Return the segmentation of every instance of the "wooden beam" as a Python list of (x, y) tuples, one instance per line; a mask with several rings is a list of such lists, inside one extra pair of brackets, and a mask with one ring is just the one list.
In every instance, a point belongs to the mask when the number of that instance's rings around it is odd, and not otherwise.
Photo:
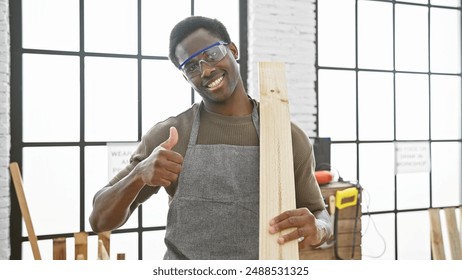
[(434, 260), (444, 260), (445, 258), (444, 246), (443, 241), (441, 225), (440, 214), (440, 209), (436, 208), (431, 208), (430, 210), (429, 208), (430, 223), (431, 237), (431, 241), (432, 255)]
[(457, 209), (459, 210), (459, 237), (461, 244), (462, 242), (462, 207), (458, 207)]
[(288, 229), (278, 234), (269, 234), (269, 220), (285, 211), (296, 208), (291, 129), (288, 97), (285, 76), (285, 64), (280, 62), (259, 62), (260, 104), (260, 221), (259, 254), (260, 259), (298, 260), (299, 256), (297, 239), (280, 246), (277, 242), (277, 238), (294, 230), (294, 228)]
[(109, 260), (110, 258), (108, 252), (105, 247), (103, 242), (100, 238), (98, 241), (98, 260)]
[(74, 233), (75, 247), (75, 260), (87, 260), (88, 258), (88, 244), (87, 246), (88, 240), (88, 233), (86, 232), (77, 232), (79, 233)]
[[(102, 258), (100, 259), (105, 259), (105, 255), (107, 255), (109, 259), (110, 253), (110, 237), (111, 231), (105, 231), (107, 232), (102, 232), (98, 233), (98, 256)], [(103, 249), (104, 249), (104, 251), (100, 251)], [(101, 246), (100, 244), (101, 242)]]
[(66, 238), (62, 237), (58, 237), (60, 238), (54, 238), (53, 241), (53, 260), (66, 260)]
[(10, 164), (10, 171), (12, 178), (13, 183), (22, 215), (25, 223), (28, 234), (28, 238), (32, 248), (33, 255), (35, 260), (41, 260), (41, 256), (38, 245), (38, 240), (34, 230), (31, 218), (23, 188), (23, 182), (20, 170), (18, 165), (15, 161)]
[(454, 260), (462, 260), (462, 251), (461, 242), (457, 225), (456, 212), (455, 214), (456, 208), (450, 207), (452, 208), (445, 208), (444, 210), (446, 219), (446, 223), (448, 232), (449, 246), (451, 254), (451, 259)]

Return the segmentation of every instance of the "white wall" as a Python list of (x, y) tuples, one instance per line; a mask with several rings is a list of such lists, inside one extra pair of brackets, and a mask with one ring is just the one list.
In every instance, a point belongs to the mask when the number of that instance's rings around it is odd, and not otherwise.
[(8, 167), (10, 159), (10, 116), (9, 112), (10, 102), (10, 66), (9, 11), (8, 0), (0, 0), (0, 260), (5, 260), (9, 259), (10, 253), (9, 230), (10, 203), (9, 188), (9, 171)]
[(251, 96), (258, 99), (258, 73), (257, 62), (264, 61), (281, 61), (286, 63), (286, 76), (291, 114), (292, 120), (304, 130), (307, 135), (311, 137), (315, 136), (316, 122), (316, 95), (314, 87), (316, 78), (315, 61), (316, 54), (315, 39), (315, 0), (287, 0), (283, 1), (265, 0), (248, 0), (248, 91)]

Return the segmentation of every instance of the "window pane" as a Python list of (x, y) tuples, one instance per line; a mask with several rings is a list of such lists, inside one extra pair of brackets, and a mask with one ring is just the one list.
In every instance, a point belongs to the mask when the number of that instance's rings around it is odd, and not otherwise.
[(461, 79), (457, 76), (451, 76), (431, 75), (431, 133), (432, 139), (459, 139), (461, 135)]
[(397, 174), (397, 208), (400, 209), (425, 208), (429, 207), (430, 203), (430, 188), (429, 184), (430, 182), (428, 173), (405, 173), (403, 174)]
[(455, 7), (460, 7), (460, 0), (430, 0), (430, 3), (433, 5), (452, 6)]
[(189, 84), (183, 77), (180, 71), (177, 70), (170, 61), (162, 60), (143, 60), (142, 65), (142, 114), (143, 134), (147, 132), (152, 126), (159, 122), (164, 120), (169, 117), (177, 115), (190, 107), (191, 103), (191, 89)]
[(116, 53), (135, 54), (138, 52), (137, 35), (137, 1), (127, 0), (86, 0), (84, 5), (85, 7), (85, 17), (84, 21), (85, 25), (85, 52), (99, 52)]
[(143, 232), (143, 260), (162, 260), (166, 251), (166, 247), (164, 241), (165, 234), (165, 230), (161, 230), (159, 231), (155, 231)]
[(396, 70), (417, 71), (428, 71), (428, 8), (419, 6), (395, 4), (395, 36), (396, 42), (395, 46), (396, 54)]
[(414, 3), (424, 4), (428, 4), (428, 1), (430, 0), (405, 0), (401, 2), (405, 2)]
[(431, 42), (431, 72), (450, 73), (460, 73), (461, 69), (461, 47), (460, 42), (461, 38), (460, 33), (460, 18), (461, 16), (460, 11), (449, 9), (431, 8), (431, 36), (430, 34)]
[[(395, 218), (394, 214), (378, 214), (374, 215), (363, 215), (361, 220), (362, 236), (362, 259), (367, 260), (377, 259), (390, 260), (394, 260), (395, 258), (394, 246), (395, 242), (395, 224), (394, 222)], [(366, 210), (364, 206), (362, 211)], [(363, 198), (363, 204), (365, 203)]]
[(461, 201), (461, 181), (460, 177), (461, 163), (461, 156), (460, 143), (432, 143), (431, 147), (432, 171), (432, 207), (438, 207), (460, 205)]
[(351, 0), (325, 0), (323, 1), (318, 1), (318, 60), (320, 66), (355, 67), (355, 1)]
[(23, 138), (25, 142), (38, 142), (79, 141), (80, 137), (80, 131), (79, 127), (80, 123), (80, 89), (79, 58), (71, 56), (24, 54), (23, 59)]
[(400, 140), (410, 140), (429, 139), (429, 108), (428, 79), (428, 75), (414, 74), (396, 74), (396, 137)]
[[(85, 213), (88, 218), (93, 208), (93, 200), (94, 196), (98, 190), (107, 185), (109, 181), (112, 177), (108, 179), (108, 150), (107, 146), (87, 146), (85, 149)], [(122, 229), (138, 227), (138, 210), (135, 210), (127, 222), (121, 227)], [(87, 231), (91, 231), (91, 228), (88, 219), (86, 219), (85, 227)]]
[(393, 12), (391, 3), (386, 3), (367, 1), (358, 1), (358, 63), (360, 68), (377, 69), (385, 69), (389, 70), (393, 69)]
[(391, 143), (382, 143), (378, 144), (359, 144), (359, 158), (360, 178), (359, 180), (364, 190), (370, 198), (369, 210), (371, 211), (394, 210), (394, 145)]
[[(79, 147), (37, 147), (29, 148), (27, 147), (23, 149), (23, 167), (24, 191), (26, 196), (34, 227), (35, 233), (39, 235), (68, 232), (79, 232), (79, 216), (80, 212), (79, 193), (80, 184), (79, 161)], [(23, 234), (26, 234), (26, 228), (23, 224)]]
[(168, 194), (166, 193), (164, 188), (161, 188), (158, 193), (152, 196), (143, 204), (143, 227), (162, 226), (166, 226), (167, 222), (167, 216), (169, 208), (169, 201)]
[(239, 1), (220, 1), (219, 3), (215, 0), (194, 0), (194, 15), (204, 16), (214, 18), (216, 18), (220, 21), (225, 25), (232, 40), (236, 45), (239, 49), (240, 44), (239, 35)]
[(430, 241), (430, 229), (428, 213), (427, 211), (421, 211), (419, 212), (412, 212), (398, 213), (397, 218), (398, 240), (398, 260), (431, 260)]
[[(142, 21), (142, 49), (143, 55), (168, 56), (169, 39), (171, 30), (175, 24), (184, 18), (190, 15), (191, 7), (191, 0), (172, 0), (168, 1), (148, 0), (143, 0), (141, 5)], [(165, 11), (176, 11), (173, 13), (169, 13), (169, 15), (165, 17)]]
[(23, 48), (59, 50), (74, 51), (79, 51), (79, 0), (22, 0), (22, 32)]
[(355, 110), (356, 106), (356, 83), (355, 72), (351, 71), (342, 71), (320, 70), (318, 75), (319, 83), (319, 131), (320, 137), (329, 137), (333, 140), (347, 140), (356, 139), (356, 114)]
[(117, 253), (121, 253), (125, 254), (125, 260), (138, 260), (138, 233), (119, 233), (117, 234), (111, 234), (110, 239), (110, 260), (117, 260)]
[(393, 79), (393, 75), (390, 73), (368, 72), (360, 71), (358, 75), (359, 82), (358, 86), (359, 104), (359, 138), (362, 140), (392, 140), (394, 136), (394, 128)]
[[(42, 260), (52, 260), (53, 258), (53, 247), (52, 240), (39, 240), (37, 241)], [(33, 252), (29, 241), (24, 241), (23, 243), (22, 241), (22, 246), (21, 259), (24, 260), (34, 260)], [(35, 230), (35, 220), (32, 221), (34, 228)], [(25, 226), (23, 223), (23, 230)], [(67, 247), (67, 243), (66, 241), (66, 245)]]
[(137, 117), (138, 111), (138, 80), (137, 61), (132, 59), (86, 57), (85, 62), (85, 139), (88, 141), (137, 141), (138, 125)]
[(343, 178), (343, 180), (348, 181), (357, 181), (357, 169), (356, 144), (331, 144), (331, 161), (332, 171)]

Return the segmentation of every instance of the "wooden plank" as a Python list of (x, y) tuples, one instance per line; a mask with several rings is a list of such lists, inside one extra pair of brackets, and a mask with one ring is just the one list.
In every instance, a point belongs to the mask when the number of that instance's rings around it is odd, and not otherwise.
[(109, 260), (109, 254), (105, 247), (102, 239), (99, 239), (98, 242), (98, 260)]
[(32, 249), (33, 255), (35, 260), (41, 260), (41, 256), (38, 245), (38, 240), (34, 230), (24, 191), (23, 188), (23, 182), (21, 174), (18, 165), (15, 161), (10, 164), (10, 171), (12, 178), (13, 183), (22, 215), (25, 223), (28, 234), (28, 238), (30, 242)]
[[(326, 249), (307, 248), (300, 250), (300, 260), (334, 260), (336, 259), (334, 250), (334, 246)], [(338, 252), (340, 257), (347, 259), (351, 259), (351, 255), (352, 251), (351, 246), (349, 247), (344, 247), (338, 248)], [(361, 248), (358, 244), (355, 248), (354, 260), (358, 260), (361, 259)]]
[(66, 260), (66, 238), (62, 237), (58, 238), (54, 238), (53, 241), (53, 260)]
[(445, 255), (442, 234), (440, 216), (440, 210), (435, 208), (434, 208), (427, 210), (429, 211), (430, 223), (431, 241), (432, 255), (434, 260), (443, 260), (445, 259)]
[(260, 104), (260, 220), (259, 259), (274, 259), (295, 260), (299, 258), (297, 239), (280, 246), (277, 242), (278, 237), (294, 230), (294, 228), (288, 229), (278, 234), (269, 234), (268, 229), (270, 220), (284, 211), (296, 208), (295, 197), (295, 187), (293, 165), (293, 157), (289, 106), (285, 76), (285, 64), (280, 62), (259, 62)]
[(77, 232), (79, 233), (74, 233), (75, 247), (75, 259), (78, 260), (87, 260), (88, 258), (88, 244), (87, 246), (88, 240), (88, 233), (86, 232)]
[(457, 225), (456, 212), (456, 208), (445, 208), (444, 211), (446, 219), (446, 223), (448, 232), (449, 246), (451, 254), (451, 259), (454, 260), (462, 260), (462, 253), (461, 242)]
[[(355, 221), (354, 219), (341, 219), (343, 220), (338, 220), (338, 227), (337, 229), (339, 234), (342, 233), (350, 233), (354, 231), (354, 227)], [(357, 222), (356, 232), (360, 232), (361, 230), (361, 219), (359, 218)]]
[(117, 260), (125, 260), (125, 253), (118, 253), (117, 256)]
[(356, 212), (358, 211), (358, 218), (360, 218), (362, 209), (361, 205), (358, 206), (360, 208), (357, 210), (356, 204), (355, 206), (351, 206), (340, 210), (337, 210), (338, 216), (339, 214), (339, 219), (355, 219), (356, 217)]
[(458, 207), (457, 209), (459, 210), (459, 228), (460, 226), (459, 231), (459, 239), (462, 243), (462, 207)]
[[(103, 255), (105, 253), (108, 255), (110, 255), (110, 237), (111, 231), (105, 231), (107, 232), (102, 232), (98, 233), (98, 242), (102, 241), (101, 242), (103, 246), (103, 247), (101, 247), (99, 244), (98, 249), (98, 256)], [(100, 250), (103, 248), (104, 247), (104, 248), (106, 252), (101, 252)]]

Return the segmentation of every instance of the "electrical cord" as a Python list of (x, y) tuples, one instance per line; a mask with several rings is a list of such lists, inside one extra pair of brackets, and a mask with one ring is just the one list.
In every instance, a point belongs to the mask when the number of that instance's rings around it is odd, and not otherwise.
[(362, 255), (367, 257), (374, 258), (378, 258), (382, 257), (385, 253), (387, 248), (385, 239), (378, 229), (369, 211), (370, 202), (371, 200), (369, 192), (368, 191), (363, 189), (363, 191), (367, 196), (366, 211), (367, 209), (368, 222), (366, 226), (362, 235), (363, 238), (366, 234), (369, 228), (370, 223), (372, 222), (372, 224), (376, 232), (380, 238), (383, 244), (383, 250), (377, 255), (368, 255), (363, 253)]

